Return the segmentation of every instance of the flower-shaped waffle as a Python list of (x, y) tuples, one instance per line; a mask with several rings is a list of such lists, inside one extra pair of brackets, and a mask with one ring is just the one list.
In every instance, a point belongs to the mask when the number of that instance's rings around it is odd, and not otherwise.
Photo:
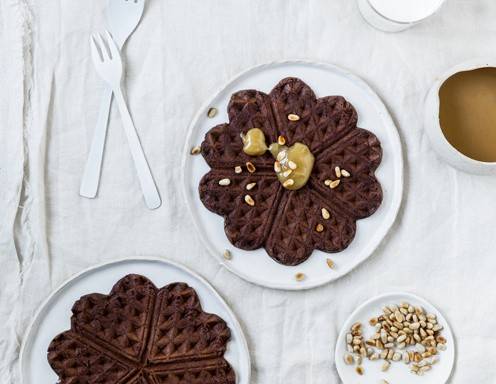
[(128, 275), (116, 283), (109, 295), (95, 294), (84, 296), (72, 307), (71, 329), (53, 338), (48, 350), (48, 361), (58, 376), (60, 384), (235, 384), (235, 372), (223, 357), (231, 333), (225, 322), (217, 316), (203, 312), (196, 291), (184, 283), (172, 283), (158, 290), (146, 277), (138, 275)]
[[(374, 174), (382, 159), (382, 150), (378, 138), (370, 132), (357, 127), (357, 114), (353, 106), (341, 96), (330, 96), (317, 99), (312, 89), (298, 78), (285, 78), (268, 95), (257, 90), (246, 90), (234, 93), (228, 106), (229, 123), (216, 126), (208, 132), (200, 150), (212, 170), (202, 178), (199, 187), (200, 198), (206, 208), (225, 217), (225, 232), (232, 244), (241, 249), (252, 250), (263, 247), (274, 260), (285, 265), (297, 265), (308, 259), (315, 248), (328, 252), (339, 252), (346, 248), (354, 238), (357, 220), (372, 215), (381, 204), (383, 195), (381, 187)], [(288, 146), (298, 143), (304, 143), (315, 157), (315, 162), (307, 183), (300, 190), (287, 190), (279, 181), (274, 170), (275, 161), (269, 152), (257, 157), (247, 155), (243, 150), (243, 137), (251, 128), (258, 128), (263, 131), (268, 143), (277, 143), (281, 136)]]

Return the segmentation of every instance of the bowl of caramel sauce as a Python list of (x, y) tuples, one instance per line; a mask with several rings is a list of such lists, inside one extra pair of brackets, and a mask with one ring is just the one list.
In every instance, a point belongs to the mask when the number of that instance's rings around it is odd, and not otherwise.
[(477, 174), (496, 175), (496, 59), (489, 61), (476, 60), (456, 66), (439, 78), (429, 92), (425, 104), (424, 125), (428, 136), (434, 148), (443, 159), (453, 166), (466, 172)]

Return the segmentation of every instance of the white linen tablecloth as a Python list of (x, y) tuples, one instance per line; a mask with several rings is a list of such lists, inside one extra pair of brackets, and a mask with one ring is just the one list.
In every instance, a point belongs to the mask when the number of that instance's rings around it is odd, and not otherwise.
[[(496, 178), (466, 175), (446, 165), (434, 154), (422, 127), (424, 96), (438, 74), (454, 64), (479, 56), (494, 56), (496, 29), (496, 3), (492, 0), (449, 0), (438, 16), (404, 33), (387, 34), (374, 30), (363, 21), (353, 0), (149, 0), (144, 19), (125, 49), (127, 64), (126, 88), (132, 113), (165, 204), (153, 213), (145, 208), (117, 110), (112, 112), (99, 197), (94, 201), (79, 197), (78, 190), (97, 115), (102, 85), (91, 63), (88, 42), (89, 32), (103, 30), (104, 0), (0, 0), (0, 383), (19, 383), (18, 354), (24, 333), (36, 309), (49, 293), (71, 275), (97, 263), (138, 255), (158, 255), (182, 262), (207, 278), (220, 292), (240, 319), (251, 349), (254, 383), (317, 384), (340, 383), (333, 362), (333, 350), (339, 328), (351, 311), (369, 296), (393, 290), (408, 290), (428, 299), (446, 315), (455, 332), (459, 356), (452, 383), (495, 384), (496, 338), (495, 252)], [(351, 70), (369, 82), (387, 104), (401, 132), (406, 162), (405, 199), (394, 228), (373, 256), (351, 274), (330, 285), (304, 292), (288, 292), (265, 289), (245, 282), (217, 264), (201, 244), (185, 207), (180, 184), (182, 151), (188, 124), (203, 101), (238, 72), (258, 64), (292, 57), (331, 62)]]

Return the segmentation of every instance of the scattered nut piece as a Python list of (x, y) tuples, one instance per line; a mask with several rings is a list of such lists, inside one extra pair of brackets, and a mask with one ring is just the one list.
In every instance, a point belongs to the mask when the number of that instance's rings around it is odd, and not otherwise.
[(354, 359), (352, 355), (347, 353), (347, 354), (344, 355), (344, 360), (347, 365), (352, 365), (354, 363)]
[(230, 179), (227, 178), (219, 180), (218, 184), (222, 186), (227, 186), (231, 184), (231, 183)]
[(295, 276), (296, 280), (299, 281), (303, 281), (306, 277), (307, 276), (303, 273), (297, 273)]
[(328, 259), (327, 257), (326, 262), (329, 268), (333, 269), (335, 268), (335, 264), (329, 257)]
[(332, 182), (332, 180), (328, 179), (327, 178), (324, 182), (324, 183), (326, 186), (330, 186), (330, 185)]
[(413, 330), (418, 330), (420, 327), (420, 323), (416, 322), (418, 323), (410, 323), (409, 328)]
[(342, 174), (341, 171), (340, 167), (338, 166), (336, 166), (335, 169), (335, 173), (337, 178), (340, 178)]
[(218, 111), (216, 108), (212, 107), (208, 109), (207, 115), (209, 118), (213, 118), (217, 115)]
[(256, 168), (252, 162), (247, 162), (246, 165), (247, 169), (250, 173), (254, 173), (256, 170)]
[(197, 155), (201, 153), (201, 146), (196, 146), (192, 148), (190, 152), (191, 155)]
[(291, 121), (295, 122), (300, 120), (300, 116), (299, 116), (296, 114), (289, 114), (287, 117), (289, 121)]
[(391, 363), (389, 361), (385, 361), (382, 366), (381, 369), (382, 372), (387, 372), (390, 367)]
[(236, 166), (234, 170), (236, 174), (238, 174), (242, 173), (242, 167), (240, 166)]
[(275, 161), (274, 166), (274, 171), (277, 173), (281, 172), (282, 168), (281, 170), (281, 165), (279, 161)]
[(323, 225), (319, 223), (316, 227), (315, 230), (320, 233), (324, 231), (324, 227)]
[(362, 375), (364, 375), (364, 370), (362, 366), (357, 366), (355, 370), (356, 370), (357, 374)]
[(232, 255), (230, 251), (226, 249), (223, 254), (224, 259), (226, 260), (230, 260), (232, 259)]
[(291, 170), (293, 170), (297, 169), (297, 164), (295, 162), (291, 161), (290, 162), (289, 160), (288, 165)]
[(343, 169), (341, 169), (341, 175), (346, 178), (350, 177), (351, 175), (347, 170)]
[(258, 183), (254, 182), (252, 183), (250, 183), (246, 185), (246, 189), (249, 191), (253, 189), (256, 185)]
[(245, 195), (245, 198), (244, 199), (246, 203), (250, 206), (254, 206), (255, 205), (255, 201), (253, 199), (250, 195)]
[(293, 172), (290, 168), (289, 170), (287, 170), (282, 173), (283, 177), (288, 177)]
[(447, 342), (446, 338), (442, 337), (444, 336), (439, 335), (436, 339), (437, 343), (444, 344), (448, 343)]
[(401, 323), (405, 320), (404, 315), (399, 311), (397, 311), (393, 314), (395, 314), (396, 321), (399, 323)]
[(377, 325), (379, 321), (377, 317), (373, 317), (375, 318), (371, 318), (369, 321), (369, 323), (371, 326), (375, 326)]
[(294, 185), (295, 182), (294, 179), (287, 179), (285, 182), (284, 180), (283, 187), (287, 187), (286, 188), (291, 186)]
[(283, 136), (279, 136), (278, 139), (278, 144), (281, 145), (285, 145), (286, 141), (285, 137)]
[(277, 154), (276, 160), (280, 162), (284, 160), (285, 159), (287, 154), (285, 150), (281, 151)]
[(357, 322), (353, 324), (351, 328), (352, 332), (358, 332), (361, 328), (362, 324), (359, 322)]
[(424, 373), (432, 369), (433, 368), (429, 365), (428, 365), (421, 367), (419, 371), (423, 374)]
[(338, 179), (333, 181), (329, 184), (329, 186), (332, 190), (333, 189), (339, 186), (339, 185), (341, 181), (342, 180)]
[(325, 220), (328, 220), (330, 218), (330, 214), (328, 210), (326, 208), (322, 208), (321, 210), (322, 216)]
[(346, 336), (346, 340), (347, 344), (351, 344), (353, 339), (353, 337), (351, 333), (348, 333)]

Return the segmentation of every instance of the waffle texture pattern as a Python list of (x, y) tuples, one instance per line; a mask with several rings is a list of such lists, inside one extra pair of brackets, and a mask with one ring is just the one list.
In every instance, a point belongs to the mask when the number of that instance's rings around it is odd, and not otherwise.
[(203, 312), (196, 291), (184, 283), (172, 283), (158, 290), (146, 277), (138, 275), (128, 275), (116, 283), (109, 295), (91, 294), (80, 298), (72, 307), (71, 329), (55, 337), (48, 348), (48, 361), (58, 376), (60, 384), (235, 384), (235, 372), (223, 357), (231, 333), (227, 325), (219, 316)]
[[(274, 260), (285, 265), (297, 265), (307, 260), (315, 248), (329, 253), (343, 251), (351, 242), (355, 236), (357, 220), (370, 216), (377, 210), (383, 199), (382, 189), (374, 174), (382, 159), (382, 149), (379, 140), (373, 133), (357, 127), (357, 114), (353, 106), (341, 96), (330, 96), (317, 99), (311, 88), (298, 78), (285, 78), (268, 94), (255, 90), (243, 90), (232, 95), (228, 108), (229, 123), (216, 126), (207, 133), (201, 147), (203, 156), (212, 170), (202, 178), (199, 187), (200, 198), (206, 208), (225, 218), (225, 233), (232, 244), (241, 249), (252, 250), (263, 247)], [(267, 144), (277, 142), (278, 136), (284, 136), (289, 147), (297, 142), (307, 145), (315, 157), (315, 164), (308, 183), (301, 189), (293, 192), (282, 187), (274, 171), (274, 160), (270, 153), (257, 157), (248, 156), (243, 151), (242, 135), (252, 128), (259, 128), (265, 133)], [(350, 177), (341, 177), (339, 186), (332, 189), (325, 185), (325, 180), (336, 180), (335, 167), (349, 171)], [(254, 173), (248, 173), (244, 165), (249, 161), (257, 168)], [(244, 198), (248, 194), (253, 198), (255, 206), (246, 205)], [(230, 186), (220, 186), (218, 180), (230, 178)], [(329, 220), (322, 217), (322, 207), (330, 213)], [(291, 113), (300, 117), (297, 122), (287, 118)], [(248, 192), (246, 186), (252, 182), (257, 186)], [(237, 166), (243, 166), (243, 172), (239, 174), (234, 172)], [(324, 229), (320, 232), (315, 230), (320, 223)]]

